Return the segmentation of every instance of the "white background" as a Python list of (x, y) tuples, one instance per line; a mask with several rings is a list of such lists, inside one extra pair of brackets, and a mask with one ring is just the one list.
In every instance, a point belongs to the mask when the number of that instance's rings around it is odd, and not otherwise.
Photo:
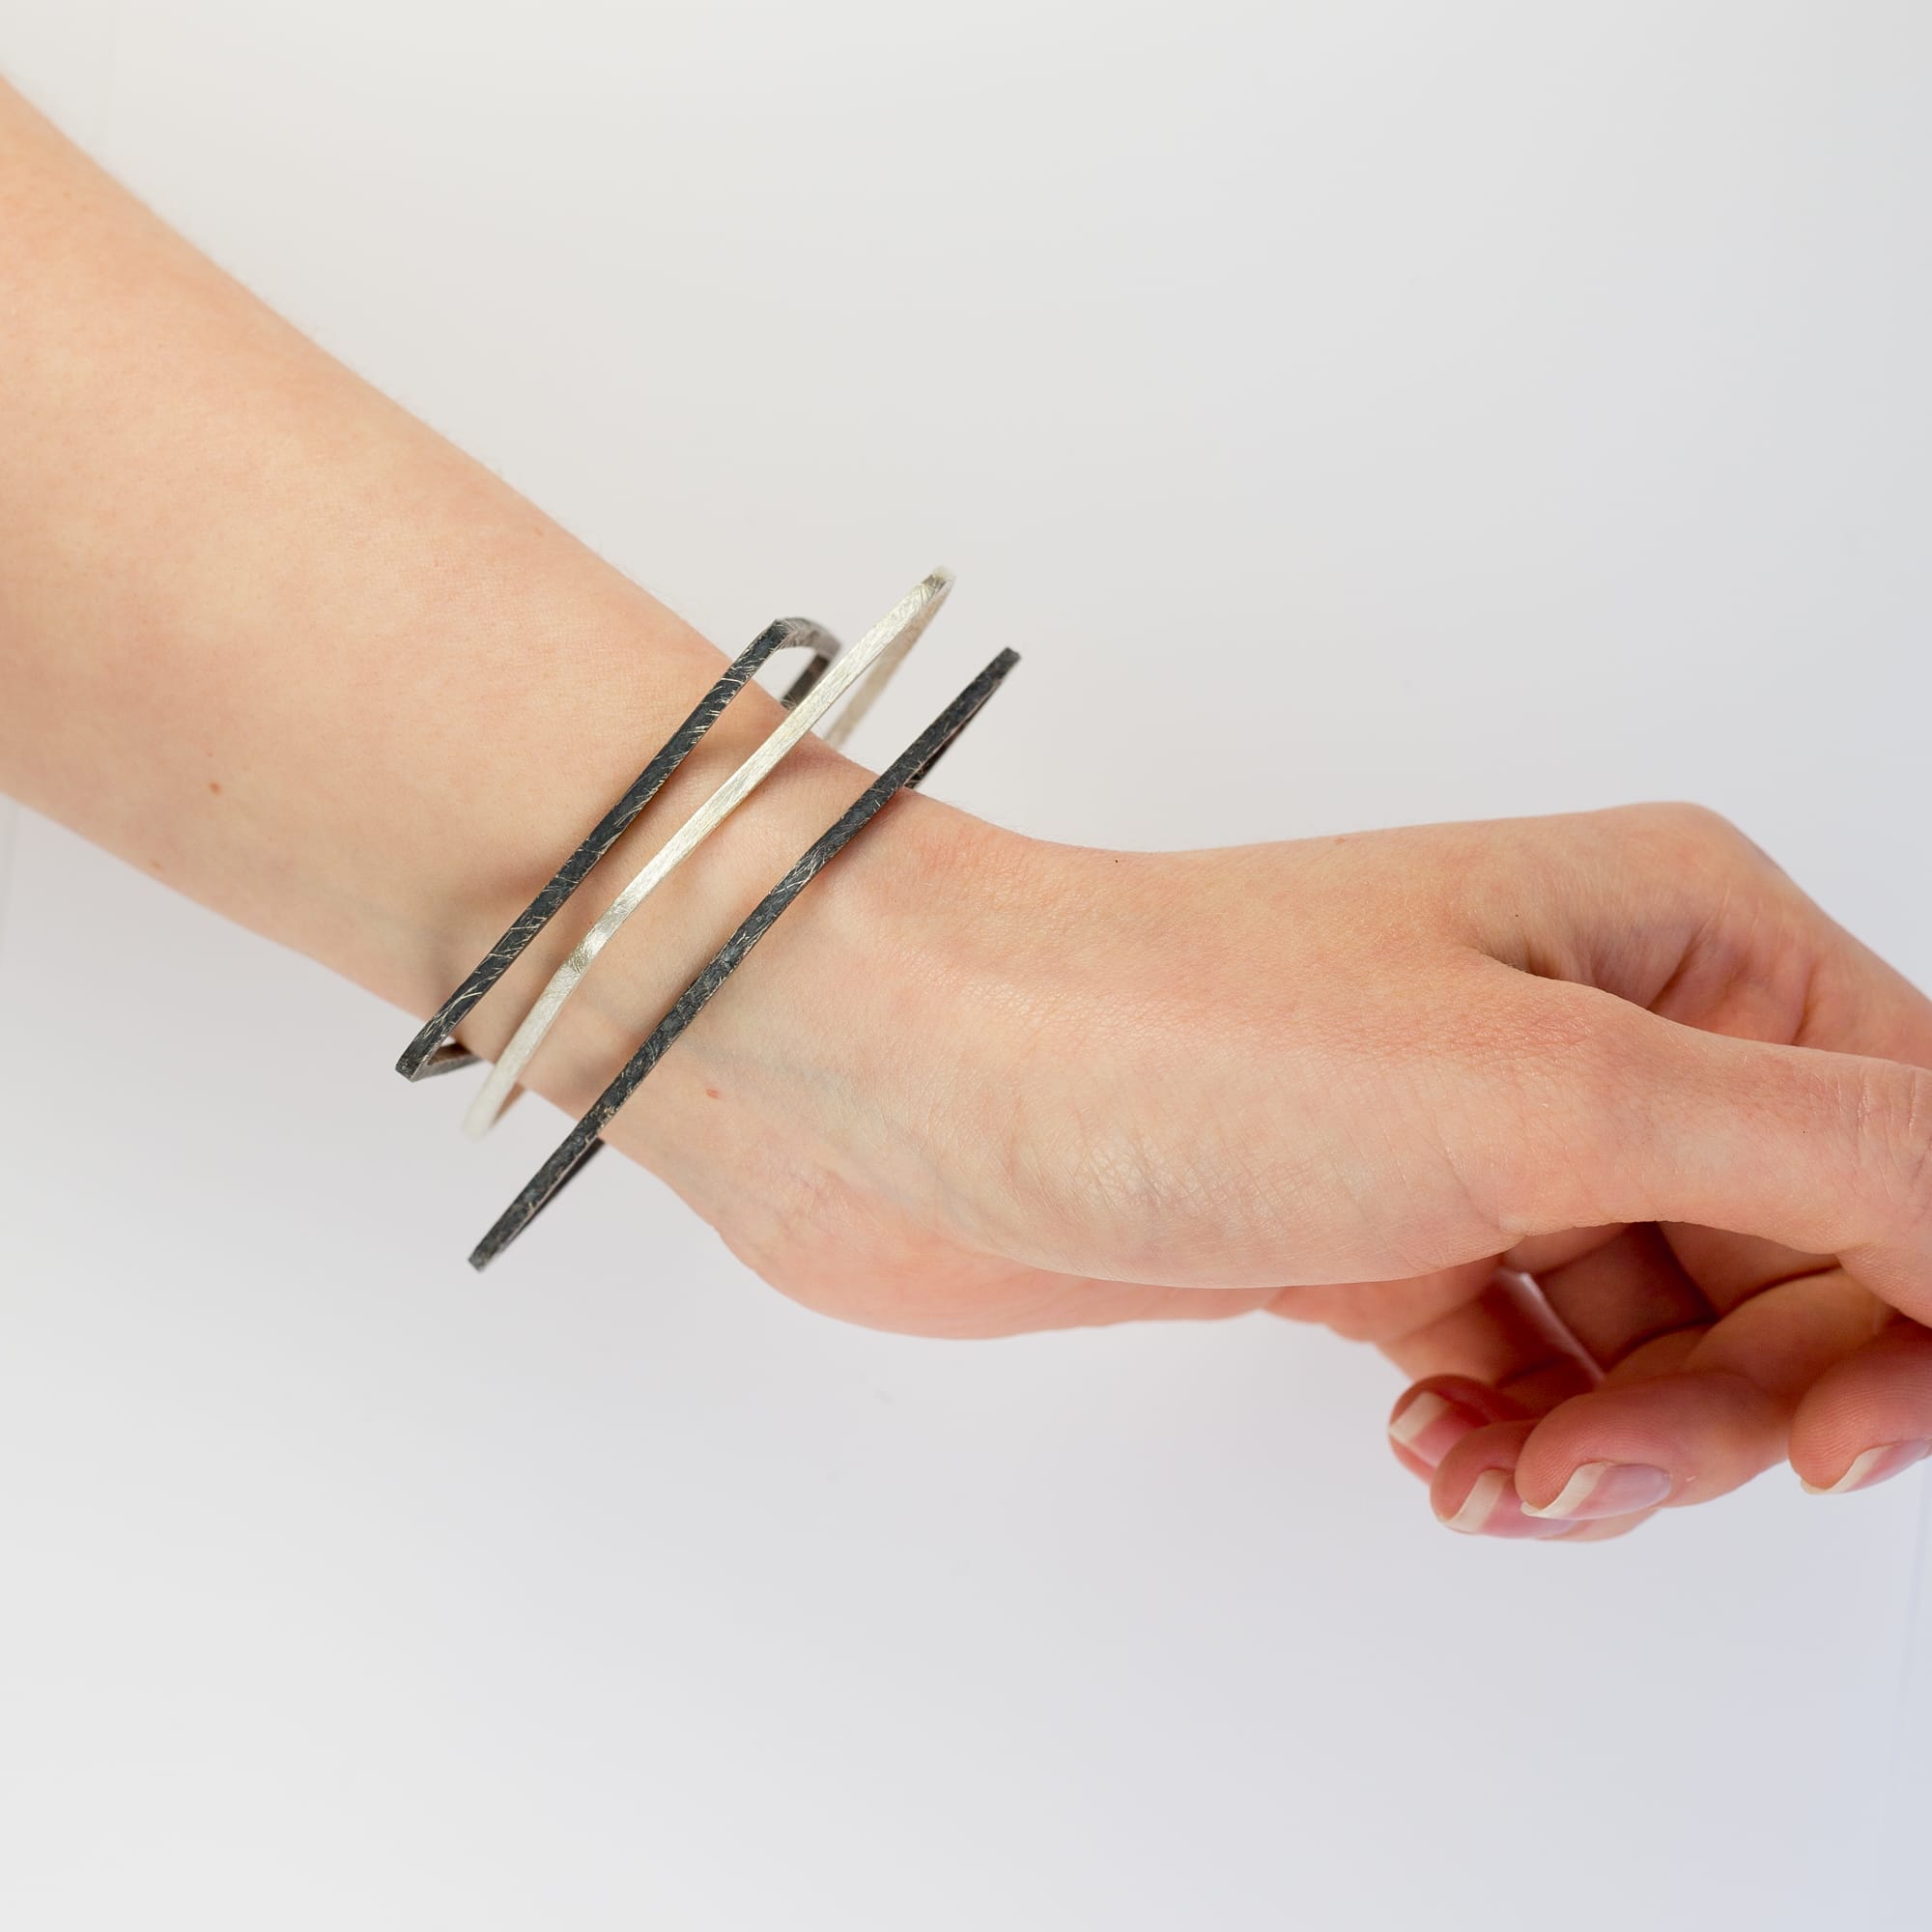
[[(454, 1138), (462, 1094), (394, 1080), (404, 1018), (22, 816), (0, 938), (0, 1918), (11, 1928), (840, 1928), (1923, 1927), (1932, 1715), (1919, 1479), (1849, 1500), (1804, 1498), (1787, 1472), (1603, 1549), (1496, 1545), (1444, 1535), (1381, 1442), (1392, 1375), (1335, 1341), (1266, 1321), (948, 1347), (837, 1328), (764, 1292), (644, 1173), (602, 1165), (514, 1264), (478, 1282), (462, 1257), (556, 1131), (533, 1105), (480, 1152)], [(796, 607), (852, 632), (934, 561), (962, 574), (947, 616), (857, 751), (886, 756), (1001, 641), (1026, 664), (940, 777), (941, 793), (1018, 827), (1100, 842), (1182, 845), (1681, 794), (1722, 808), (1906, 971), (1932, 980), (1925, 837), (1932, 17), (1918, 4), (908, 4), (388, 0), (0, 0), (0, 64), (168, 216), (286, 312), (728, 643)]]

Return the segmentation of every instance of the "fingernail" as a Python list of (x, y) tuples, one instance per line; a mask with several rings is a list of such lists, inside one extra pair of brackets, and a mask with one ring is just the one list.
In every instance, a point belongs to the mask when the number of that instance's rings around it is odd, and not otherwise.
[(1570, 1520), (1592, 1520), (1629, 1514), (1657, 1505), (1666, 1498), (1674, 1484), (1669, 1472), (1653, 1465), (1599, 1462), (1580, 1463), (1555, 1498), (1541, 1508), (1523, 1502), (1524, 1513), (1532, 1518)]
[(1892, 1477), (1925, 1458), (1932, 1449), (1932, 1438), (1914, 1438), (1870, 1448), (1861, 1453), (1835, 1483), (1824, 1487), (1804, 1481), (1802, 1486), (1806, 1492), (1814, 1494), (1833, 1494), (1845, 1493), (1874, 1486)]
[(1455, 1442), (1474, 1429), (1484, 1426), (1488, 1418), (1474, 1409), (1426, 1389), (1402, 1406), (1390, 1420), (1387, 1433), (1394, 1443), (1433, 1469)]
[(1508, 1538), (1547, 1537), (1562, 1533), (1567, 1524), (1533, 1521), (1524, 1515), (1508, 1469), (1492, 1468), (1481, 1471), (1459, 1508), (1451, 1516), (1437, 1518), (1445, 1527), (1463, 1534)]

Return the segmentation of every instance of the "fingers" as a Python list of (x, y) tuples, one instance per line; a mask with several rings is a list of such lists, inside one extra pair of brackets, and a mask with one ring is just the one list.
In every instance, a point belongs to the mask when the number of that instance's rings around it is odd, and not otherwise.
[(1595, 1371), (1551, 1315), (1534, 1286), (1519, 1275), (1496, 1271), (1481, 1294), (1384, 1347), (1383, 1352), (1416, 1379), (1398, 1401), (1388, 1422), (1389, 1441), (1399, 1463), (1427, 1482), (1448, 1450), (1464, 1435), (1491, 1423), (1540, 1414), (1595, 1382)]
[[(1433, 1508), (1450, 1529), (1501, 1538), (1540, 1538), (1539, 1524), (1571, 1525), (1584, 1542), (1621, 1534), (1657, 1509), (1711, 1499), (1739, 1487), (1785, 1457), (1795, 1408), (1804, 1402), (1808, 1446), (1796, 1457), (1802, 1473), (1817, 1485), (1867, 1486), (1918, 1459), (1932, 1442), (1932, 1335), (1895, 1319), (1840, 1267), (1773, 1284), (1720, 1320), (1642, 1334), (1647, 1323), (1690, 1314), (1698, 1294), (1651, 1230), (1629, 1229), (1546, 1276), (1540, 1288), (1504, 1273), (1482, 1298), (1430, 1325), (1390, 1352), (1427, 1374), (1398, 1401), (1388, 1430), (1397, 1460), (1430, 1485)], [(1608, 1372), (1600, 1380), (1577, 1351), (1579, 1328)], [(1568, 1318), (1558, 1323), (1545, 1297)]]
[(1518, 1460), (1518, 1484), (1526, 1511), (1534, 1517), (1567, 1520), (1591, 1520), (1674, 1503), (1707, 1500), (1738, 1487), (1782, 1457), (1787, 1415), (1783, 1404), (1742, 1377), (1719, 1372), (1679, 1373), (1601, 1391), (1597, 1401), (1568, 1406), (1546, 1418)]
[(1575, 1524), (1539, 1524), (1524, 1517), (1512, 1482), (1515, 1459), (1538, 1416), (1594, 1383), (1597, 1373), (1526, 1278), (1499, 1270), (1482, 1294), (1384, 1349), (1400, 1365), (1422, 1376), (1397, 1401), (1389, 1422), (1390, 1448), (1406, 1468), (1428, 1484), (1438, 1519), (1461, 1533), (1550, 1540), (1573, 1531)]
[(1799, 1401), (1791, 1432), (1790, 1460), (1808, 1491), (1835, 1494), (1874, 1487), (1922, 1461), (1932, 1449), (1932, 1332), (1901, 1320), (1824, 1372)]
[(1492, 1424), (1524, 1419), (1520, 1406), (1490, 1384), (1466, 1377), (1443, 1376), (1425, 1379), (1405, 1390), (1388, 1419), (1389, 1445), (1399, 1463), (1425, 1484), (1430, 1483), (1443, 1459), (1463, 1437)]
[(1535, 1430), (1535, 1422), (1527, 1419), (1495, 1423), (1465, 1435), (1445, 1453), (1431, 1481), (1431, 1504), (1439, 1521), (1453, 1532), (1495, 1538), (1554, 1540), (1575, 1526), (1567, 1521), (1543, 1521), (1524, 1513), (1514, 1475), (1519, 1457)]
[(1784, 1458), (1794, 1410), (1812, 1384), (1862, 1351), (1885, 1318), (1879, 1304), (1842, 1270), (1834, 1269), (1770, 1288), (1703, 1333), (1669, 1337), (1626, 1358), (1599, 1389), (1564, 1405), (1540, 1421), (1518, 1459), (1516, 1481), (1526, 1515), (1538, 1520), (1587, 1520), (1650, 1508), (1706, 1501), (1734, 1490)]
[(1751, 1236), (1806, 1253), (1837, 1256), (1871, 1290), (1907, 1314), (1932, 1317), (1932, 1072), (1899, 1063), (1732, 1038), (1663, 1020), (1591, 987), (1538, 981), (1523, 990), (1528, 1024), (1564, 1050), (1544, 1053), (1517, 1089), (1519, 1147), (1494, 1154), (1501, 1218), (1522, 1236), (1614, 1222), (1683, 1222)]
[(1555, 1521), (1578, 1541), (1621, 1532), (1649, 1510), (1721, 1495), (1788, 1453), (1810, 1487), (1840, 1492), (1886, 1480), (1932, 1449), (1932, 1336), (1880, 1305), (1932, 1318), (1932, 1003), (1826, 918), (1727, 827), (1692, 819), (1644, 826), (1656, 865), (1596, 851), (1582, 869), (1553, 867), (1545, 895), (1499, 894), (1493, 956), (1540, 978), (1523, 991), (1528, 1049), (1514, 1070), (1518, 1151), (1497, 1155), (1496, 1117), (1484, 1119), (1463, 1176), (1473, 1197), (1493, 1199), (1514, 1260), (1535, 1267), (1550, 1312), (1606, 1377), (1539, 1414), (1508, 1415), (1445, 1371), (1400, 1405), (1391, 1435), (1408, 1466), (1429, 1469), (1436, 1513), (1461, 1531), (1525, 1538)]
[[(1754, 1319), (1743, 1305), (1769, 1284), (1823, 1272), (1836, 1257), (1866, 1287), (1905, 1314), (1932, 1321), (1932, 1002), (1819, 910), (1744, 837), (1709, 813), (1670, 807), (1592, 816), (1550, 838), (1513, 906), (1507, 892), (1485, 903), (1493, 955), (1547, 978), (1538, 1009), (1548, 1023), (1562, 1009), (1581, 1029), (1582, 1050), (1566, 1069), (1560, 1156), (1527, 1180), (1539, 1208), (1567, 1193), (1574, 1211), (1530, 1214), (1532, 1230), (1613, 1218), (1666, 1220), (1666, 1238), (1718, 1315), (1743, 1319), (1719, 1323), (1713, 1349), (1742, 1349), (1747, 1379), (1759, 1380), (1764, 1364), (1750, 1324), (1782, 1321), (1794, 1298), (1775, 1295)], [(1891, 1341), (1831, 1374), (1793, 1446), (1809, 1480), (1819, 1458), (1829, 1484), (1866, 1482), (1899, 1467), (1925, 1436), (1915, 1391), (1916, 1341)], [(1816, 1337), (1819, 1352), (1857, 1354), (1858, 1296), (1835, 1296), (1847, 1333)], [(1624, 1001), (1620, 1012), (1591, 993), (1598, 987)], [(1557, 1312), (1574, 1325), (1579, 1314), (1556, 1297)], [(1870, 1414), (1857, 1410), (1861, 1394), (1880, 1403)], [(1769, 1389), (1790, 1410), (1797, 1393)]]
[(1539, 1415), (1594, 1383), (1596, 1372), (1549, 1315), (1532, 1284), (1520, 1278), (1500, 1273), (1479, 1299), (1384, 1351), (1411, 1373), (1424, 1372), (1397, 1402), (1387, 1424), (1391, 1448), (1399, 1463), (1426, 1483), (1452, 1447), (1468, 1435), (1491, 1424)]

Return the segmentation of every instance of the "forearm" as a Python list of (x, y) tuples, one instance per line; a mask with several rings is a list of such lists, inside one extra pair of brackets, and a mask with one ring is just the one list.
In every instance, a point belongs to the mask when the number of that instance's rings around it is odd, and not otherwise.
[[(413, 1011), (426, 1011), (483, 951), (718, 672), (719, 653), (508, 488), (312, 346), (144, 211), (10, 93), (0, 93), (0, 786), (221, 912), (316, 957)], [(627, 1004), (667, 995), (864, 781), (856, 769), (809, 740), (652, 907), (652, 957), (624, 980)], [(773, 700), (746, 692), (609, 865), (617, 878), (772, 725)], [(469, 1035), (489, 1051), (518, 1016), (514, 993), (481, 1008)], [(527, 988), (582, 923), (564, 919), (519, 972)]]

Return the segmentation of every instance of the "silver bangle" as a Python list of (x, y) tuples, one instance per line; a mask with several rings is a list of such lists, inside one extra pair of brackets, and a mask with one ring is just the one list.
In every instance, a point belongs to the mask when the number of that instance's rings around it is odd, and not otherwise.
[(840, 745), (909, 652), (951, 590), (952, 574), (938, 569), (923, 579), (854, 645), (838, 653), (767, 738), (683, 824), (618, 895), (552, 977), (497, 1060), (465, 1115), (464, 1131), (478, 1139), (497, 1122), (557, 1015), (607, 943), (658, 886), (732, 812), (841, 696), (859, 687), (848, 709), (824, 735), (828, 744)]

